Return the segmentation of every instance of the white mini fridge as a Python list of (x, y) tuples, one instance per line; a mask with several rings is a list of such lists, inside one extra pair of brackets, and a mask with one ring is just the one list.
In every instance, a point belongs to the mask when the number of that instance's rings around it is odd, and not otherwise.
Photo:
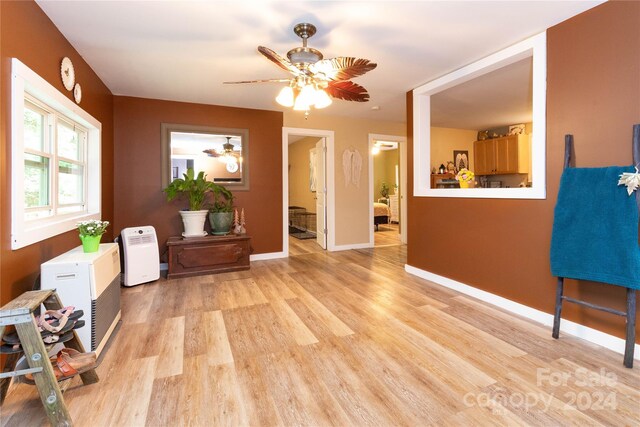
[(81, 245), (41, 265), (41, 289), (56, 289), (59, 296), (64, 306), (71, 306), (84, 311), (85, 326), (76, 331), (86, 351), (94, 351), (99, 355), (119, 321), (121, 313), (120, 306), (120, 262), (118, 245), (114, 243), (101, 244), (97, 253), (84, 253)]

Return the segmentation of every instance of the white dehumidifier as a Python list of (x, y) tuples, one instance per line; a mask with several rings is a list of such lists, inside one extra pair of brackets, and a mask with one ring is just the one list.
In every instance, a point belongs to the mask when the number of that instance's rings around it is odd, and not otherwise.
[(124, 286), (129, 287), (153, 281), (158, 280), (160, 276), (160, 269), (158, 243), (154, 227), (150, 226), (124, 228), (121, 232), (121, 240), (123, 249), (124, 261)]

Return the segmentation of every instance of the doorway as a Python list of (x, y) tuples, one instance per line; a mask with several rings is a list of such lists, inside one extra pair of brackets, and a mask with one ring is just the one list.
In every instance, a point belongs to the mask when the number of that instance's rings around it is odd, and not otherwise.
[(370, 243), (372, 247), (406, 244), (407, 238), (407, 210), (405, 193), (406, 185), (406, 137), (390, 135), (369, 134), (369, 145), (368, 156), (369, 160), (370, 238)]
[(283, 128), (283, 248), (286, 256), (318, 252), (335, 247), (335, 231), (333, 227), (335, 215), (335, 196), (333, 190), (333, 131), (295, 128)]

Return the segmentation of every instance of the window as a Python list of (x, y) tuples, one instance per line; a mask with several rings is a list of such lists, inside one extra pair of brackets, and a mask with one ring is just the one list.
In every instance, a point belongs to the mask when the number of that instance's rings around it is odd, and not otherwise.
[[(546, 140), (546, 33), (541, 33), (425, 84), (413, 90), (414, 183), (414, 197), (495, 198), (544, 199), (546, 194), (545, 144)], [(457, 136), (464, 132), (471, 133), (470, 141), (484, 142), (480, 136), (473, 138), (479, 128), (438, 124), (451, 119), (438, 108), (438, 96), (457, 100), (460, 106), (468, 107), (472, 96), (460, 96), (463, 86), (468, 87), (479, 81), (473, 88), (482, 88), (494, 72), (499, 76), (504, 76), (504, 71), (519, 64), (526, 70), (531, 70), (531, 85), (527, 87), (526, 95), (531, 92), (530, 106), (532, 126), (530, 142), (520, 143), (520, 135), (510, 138), (500, 138), (485, 141), (494, 145), (485, 144), (471, 147), (478, 154), (477, 165), (472, 152), (469, 160), (477, 175), (489, 176), (504, 171), (502, 176), (517, 181), (508, 188), (494, 188), (490, 185), (485, 188), (448, 188), (445, 184), (442, 189), (432, 185), (432, 168), (437, 169), (439, 161), (453, 159), (453, 150), (462, 149), (457, 146), (451, 147), (451, 141), (458, 141)], [(501, 121), (505, 117), (501, 110), (488, 107), (498, 96), (489, 95), (487, 102), (477, 104), (482, 113), (493, 113), (489, 120)], [(432, 160), (432, 143), (445, 139), (448, 154), (437, 156)], [(515, 141), (516, 150), (507, 146), (506, 152), (510, 160), (504, 167), (504, 145)], [(518, 181), (526, 179), (533, 184), (519, 189)], [(531, 160), (528, 166), (520, 166), (523, 160)], [(500, 91), (508, 85), (495, 85)], [(521, 144), (525, 149), (520, 153)], [(516, 124), (508, 122), (501, 125)]]
[(12, 70), (12, 249), (17, 249), (73, 229), (79, 220), (100, 219), (100, 124), (61, 93), (17, 60), (13, 58)]

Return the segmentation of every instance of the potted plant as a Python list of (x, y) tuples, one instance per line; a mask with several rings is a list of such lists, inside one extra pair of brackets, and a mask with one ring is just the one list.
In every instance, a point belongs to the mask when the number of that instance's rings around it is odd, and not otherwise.
[(212, 187), (213, 195), (213, 203), (209, 209), (209, 220), (212, 230), (212, 234), (217, 235), (225, 235), (229, 233), (233, 222), (233, 194), (226, 187), (214, 183)]
[(76, 224), (81, 242), (82, 242), (83, 252), (88, 253), (98, 252), (99, 246), (102, 236), (105, 232), (109, 224), (109, 221), (93, 220), (89, 220), (87, 221), (83, 221)]
[(206, 194), (214, 189), (215, 183), (206, 180), (206, 175), (201, 170), (196, 177), (193, 169), (189, 168), (182, 178), (178, 178), (172, 181), (167, 188), (163, 190), (167, 195), (167, 200), (170, 201), (179, 195), (186, 195), (189, 200), (189, 210), (180, 210), (185, 230), (182, 236), (189, 237), (203, 236), (207, 234), (204, 230), (204, 225), (208, 209), (204, 209)]
[(385, 181), (381, 184), (381, 188), (380, 192), (381, 196), (385, 199), (387, 199), (389, 194), (389, 188)]

